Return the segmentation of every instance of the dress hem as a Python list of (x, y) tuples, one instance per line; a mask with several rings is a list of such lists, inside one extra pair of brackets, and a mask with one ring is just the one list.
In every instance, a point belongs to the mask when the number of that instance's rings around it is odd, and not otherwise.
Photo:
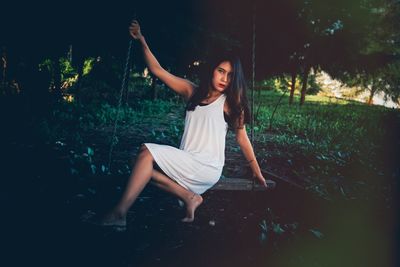
[[(181, 186), (187, 190), (194, 192), (186, 186), (180, 179), (172, 176), (167, 170), (163, 168), (162, 164), (158, 163), (160, 162), (157, 155), (153, 152), (151, 147), (147, 145), (149, 143), (143, 143), (148, 149), (153, 157), (154, 160), (157, 164), (163, 171), (166, 175), (167, 177), (176, 182)], [(194, 193), (196, 193), (195, 191)]]

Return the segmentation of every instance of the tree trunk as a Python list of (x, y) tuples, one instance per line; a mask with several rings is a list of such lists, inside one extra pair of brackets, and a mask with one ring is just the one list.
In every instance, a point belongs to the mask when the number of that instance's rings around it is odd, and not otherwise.
[(300, 106), (304, 104), (305, 100), (306, 93), (308, 81), (308, 78), (311, 67), (310, 66), (306, 66), (304, 70), (303, 77), (301, 93), (300, 104)]
[(375, 85), (373, 80), (372, 83), (369, 97), (367, 103), (369, 105), (373, 105), (373, 98), (376, 92), (376, 90)]
[(291, 74), (292, 75), (291, 78), (291, 87), (289, 101), (290, 106), (293, 102), (295, 87), (296, 82), (296, 78), (297, 74), (295, 70), (293, 70)]

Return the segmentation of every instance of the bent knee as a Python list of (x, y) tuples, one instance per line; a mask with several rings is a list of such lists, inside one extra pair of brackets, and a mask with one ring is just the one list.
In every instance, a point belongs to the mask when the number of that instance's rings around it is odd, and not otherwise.
[(141, 157), (151, 157), (152, 159), (152, 156), (149, 150), (146, 145), (142, 144), (140, 148), (139, 155)]

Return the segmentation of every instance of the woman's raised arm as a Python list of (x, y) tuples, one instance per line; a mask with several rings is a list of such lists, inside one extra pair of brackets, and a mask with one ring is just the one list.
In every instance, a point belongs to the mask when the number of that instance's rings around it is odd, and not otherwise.
[(186, 100), (189, 99), (192, 94), (195, 87), (193, 83), (186, 79), (181, 78), (174, 75), (165, 70), (159, 63), (149, 48), (144, 37), (141, 33), (139, 23), (135, 20), (133, 20), (129, 29), (131, 35), (134, 39), (139, 40), (142, 46), (144, 57), (146, 64), (151, 72), (173, 90), (184, 97)]

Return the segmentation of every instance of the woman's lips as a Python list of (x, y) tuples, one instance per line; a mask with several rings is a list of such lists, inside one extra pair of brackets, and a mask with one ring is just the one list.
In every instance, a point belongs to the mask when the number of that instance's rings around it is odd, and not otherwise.
[(223, 84), (218, 84), (219, 87), (224, 88), (226, 86)]

